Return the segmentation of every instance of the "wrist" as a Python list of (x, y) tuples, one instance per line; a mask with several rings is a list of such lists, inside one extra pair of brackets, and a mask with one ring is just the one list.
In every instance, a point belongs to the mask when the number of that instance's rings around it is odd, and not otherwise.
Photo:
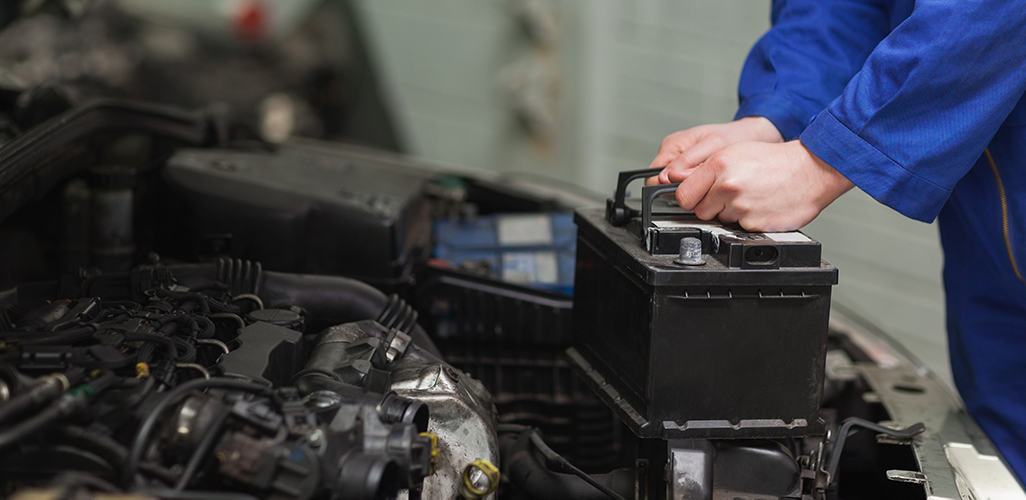
[(761, 116), (747, 116), (734, 121), (743, 127), (748, 140), (771, 143), (784, 143), (784, 138), (773, 122), (766, 118)]
[(791, 141), (806, 162), (810, 165), (809, 171), (813, 173), (811, 181), (814, 187), (818, 187), (815, 202), (820, 209), (824, 208), (846, 192), (856, 186), (851, 181), (836, 169), (827, 163), (810, 150), (799, 140)]

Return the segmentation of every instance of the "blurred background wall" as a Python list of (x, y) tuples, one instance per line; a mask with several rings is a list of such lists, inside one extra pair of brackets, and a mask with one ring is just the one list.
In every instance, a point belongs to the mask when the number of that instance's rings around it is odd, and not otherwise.
[[(736, 85), (742, 63), (752, 43), (768, 28), (769, 6), (766, 0), (635, 0), (436, 0), (428, 2), (397, 0), (356, 0), (356, 11), (407, 150), (419, 156), (459, 165), (547, 176), (605, 194), (611, 192), (616, 171), (647, 167), (664, 135), (696, 125), (731, 120), (737, 104)], [(824, 245), (825, 258), (840, 269), (840, 285), (834, 289), (834, 303), (868, 320), (892, 336), (946, 380), (950, 380), (946, 348), (940, 251), (936, 226), (908, 220), (856, 190), (839, 199), (805, 230)]]

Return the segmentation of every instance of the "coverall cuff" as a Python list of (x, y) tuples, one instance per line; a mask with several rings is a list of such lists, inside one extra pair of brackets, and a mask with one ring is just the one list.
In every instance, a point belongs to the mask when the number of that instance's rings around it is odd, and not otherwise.
[(759, 94), (748, 96), (743, 99), (735, 116), (735, 120), (751, 116), (760, 116), (769, 119), (776, 127), (786, 141), (796, 138), (808, 124), (811, 114), (800, 106), (789, 99), (777, 93)]
[(876, 200), (910, 218), (924, 222), (933, 222), (950, 195), (949, 191), (918, 176), (901, 166), (851, 130), (827, 110), (819, 114), (798, 138), (804, 146)]

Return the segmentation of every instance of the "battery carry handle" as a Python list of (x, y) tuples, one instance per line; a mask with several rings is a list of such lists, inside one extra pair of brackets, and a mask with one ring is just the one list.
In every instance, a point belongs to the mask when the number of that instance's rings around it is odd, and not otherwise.
[(651, 225), (652, 217), (652, 205), (656, 198), (661, 194), (673, 192), (679, 187), (680, 183), (669, 184), (650, 186), (646, 186), (642, 188), (642, 222), (641, 229), (644, 233)]
[(641, 178), (648, 178), (659, 174), (663, 168), (646, 168), (646, 169), (623, 171), (618, 174), (618, 178), (616, 190), (613, 198), (607, 200), (606, 218), (609, 223), (615, 226), (621, 226), (625, 224), (635, 215), (635, 211), (626, 207), (625, 201), (627, 186), (634, 180)]

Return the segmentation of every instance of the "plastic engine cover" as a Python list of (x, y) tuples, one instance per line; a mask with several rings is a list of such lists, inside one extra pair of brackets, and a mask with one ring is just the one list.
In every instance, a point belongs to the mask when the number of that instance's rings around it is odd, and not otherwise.
[(231, 256), (262, 261), (269, 270), (351, 276), (380, 286), (393, 284), (406, 278), (414, 256), (428, 248), (430, 233), (429, 207), (421, 193), (423, 185), (436, 174), (410, 166), (399, 156), (338, 147), (327, 150), (285, 145), (275, 153), (225, 150), (180, 150), (169, 160), (165, 173), (166, 179), (184, 199), (189, 213), (189, 229), (197, 247), (205, 237), (230, 234)]

